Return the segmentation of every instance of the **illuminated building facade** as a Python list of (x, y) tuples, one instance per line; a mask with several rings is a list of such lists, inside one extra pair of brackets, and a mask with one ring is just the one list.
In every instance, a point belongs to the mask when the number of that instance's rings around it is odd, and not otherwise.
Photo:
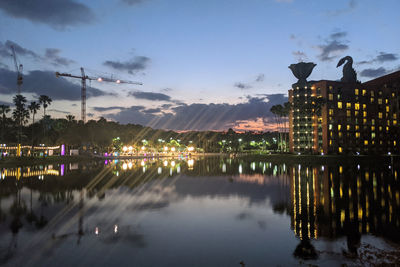
[(300, 87), (293, 84), (293, 89), (289, 90), (289, 102), (293, 105), (289, 117), (289, 138), (290, 152), (306, 152), (330, 154), (377, 154), (400, 153), (400, 129), (399, 124), (400, 108), (400, 70), (364, 83), (353, 83), (325, 80), (308, 82)]

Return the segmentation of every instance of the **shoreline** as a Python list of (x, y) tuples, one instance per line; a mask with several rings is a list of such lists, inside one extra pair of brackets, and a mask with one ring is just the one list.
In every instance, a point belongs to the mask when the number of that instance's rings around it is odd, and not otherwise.
[(0, 167), (10, 166), (18, 166), (57, 163), (85, 162), (110, 159), (111, 160), (125, 160), (151, 158), (168, 158), (189, 157), (193, 158), (204, 157), (222, 157), (236, 159), (247, 157), (248, 158), (254, 158), (254, 160), (264, 160), (276, 163), (281, 163), (294, 164), (298, 163), (305, 164), (324, 164), (328, 165), (335, 164), (368, 163), (377, 164), (388, 163), (388, 164), (400, 161), (400, 155), (307, 155), (285, 154), (244, 153), (235, 154), (223, 153), (195, 153), (197, 154), (185, 155), (153, 155), (113, 156), (90, 155), (70, 156), (51, 156), (43, 158), (35, 157), (24, 157), (16, 158), (16, 157), (1, 159), (0, 162)]

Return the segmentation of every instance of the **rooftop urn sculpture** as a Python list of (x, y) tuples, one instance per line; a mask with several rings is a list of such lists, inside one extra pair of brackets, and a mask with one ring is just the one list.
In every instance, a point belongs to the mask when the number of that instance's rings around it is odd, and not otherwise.
[(351, 83), (356, 83), (357, 81), (357, 75), (353, 67), (352, 68), (353, 61), (352, 57), (348, 56), (341, 58), (338, 63), (337, 66), (338, 67), (344, 64), (343, 69), (343, 76), (341, 79), (342, 82)]
[(313, 68), (317, 65), (311, 62), (305, 63), (307, 62), (301, 62), (299, 63), (290, 65), (289, 68), (292, 72), (295, 77), (298, 78), (298, 82), (292, 85), (298, 87), (303, 87), (307, 85), (306, 77), (307, 79), (310, 75), (313, 69)]

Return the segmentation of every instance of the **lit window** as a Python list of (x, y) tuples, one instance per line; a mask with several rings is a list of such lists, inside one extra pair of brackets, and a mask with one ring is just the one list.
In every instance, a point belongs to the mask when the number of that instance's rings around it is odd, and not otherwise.
[(333, 113), (333, 109), (329, 109), (329, 115), (331, 115), (332, 117)]
[(382, 99), (380, 98), (378, 98), (378, 104), (382, 104)]
[(395, 97), (395, 93), (393, 91), (392, 95), (393, 99)]
[(329, 140), (329, 145), (332, 146), (332, 140)]
[(393, 141), (393, 145), (396, 146), (397, 145), (396, 141)]
[(342, 153), (343, 150), (342, 147), (339, 147), (338, 149), (339, 153)]
[(375, 126), (371, 126), (371, 131), (375, 131)]
[(328, 99), (332, 101), (333, 99), (333, 94), (330, 93), (328, 97), (330, 98)]
[(333, 128), (332, 124), (329, 124), (329, 130), (332, 130), (332, 126)]
[(366, 104), (363, 104), (363, 109), (366, 109)]
[(338, 104), (338, 108), (341, 109), (342, 109), (342, 102), (339, 101), (337, 104)]
[(356, 117), (357, 116), (359, 115), (359, 111), (355, 111), (354, 113)]
[(382, 131), (383, 127), (382, 129), (382, 126), (379, 126), (379, 131)]
[(387, 125), (386, 127), (386, 132), (390, 131), (389, 130), (389, 127)]
[(370, 99), (371, 104), (372, 103), (374, 102), (374, 98), (372, 96)]
[(367, 119), (364, 118), (363, 120), (363, 124), (366, 124), (367, 123)]
[(351, 115), (351, 110), (347, 110), (346, 113), (347, 117), (350, 117)]
[(387, 125), (391, 126), (390, 125), (390, 120), (387, 120)]
[(383, 116), (383, 115), (381, 111), (380, 113), (379, 111), (378, 116), (381, 120)]
[(386, 106), (386, 112), (389, 112), (390, 110), (389, 106)]
[(342, 130), (341, 129), (341, 124), (338, 124), (338, 131)]
[(367, 117), (367, 112), (365, 110), (363, 113), (363, 117)]
[(355, 95), (358, 95), (359, 93), (359, 89), (355, 89)]
[(375, 125), (375, 119), (372, 119), (371, 122), (372, 125)]
[(376, 135), (375, 136), (375, 132), (372, 132), (371, 135), (371, 139), (374, 139)]
[(342, 138), (342, 132), (339, 132), (338, 135), (339, 138)]
[(368, 145), (368, 140), (364, 140), (364, 145)]
[(359, 103), (355, 103), (354, 106), (355, 110), (359, 110), (360, 108), (360, 104)]
[(346, 108), (351, 108), (351, 103), (346, 103)]
[(365, 96), (366, 92), (366, 90), (364, 88), (362, 91), (362, 95)]
[(397, 118), (397, 114), (395, 112), (393, 115), (394, 120), (395, 119)]
[(397, 120), (393, 120), (393, 125), (397, 125)]
[(374, 95), (374, 91), (371, 91), (370, 94), (373, 98)]
[(385, 99), (385, 103), (388, 104), (388, 99)]
[(346, 129), (347, 127), (347, 131), (349, 131), (351, 127), (350, 125), (347, 125)]
[(358, 132), (355, 133), (356, 138), (359, 138), (360, 137), (360, 133)]
[(357, 124), (355, 127), (356, 132), (357, 131), (359, 130), (359, 126)]

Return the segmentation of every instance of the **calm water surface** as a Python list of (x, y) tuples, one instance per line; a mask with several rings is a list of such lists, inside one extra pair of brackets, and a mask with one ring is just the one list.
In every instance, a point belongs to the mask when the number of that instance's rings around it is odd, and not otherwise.
[(332, 166), (289, 164), (275, 164), (264, 160), (248, 158), (216, 158), (195, 159), (154, 159), (123, 161), (105, 161), (80, 164), (59, 164), (13, 168), (0, 168), (0, 265), (11, 266), (239, 266), (242, 261), (246, 266), (339, 265), (343, 263), (352, 266), (362, 265), (379, 257), (388, 263), (394, 263), (399, 257), (400, 232), (399, 199), (400, 186), (399, 177), (400, 165), (371, 164), (365, 165), (353, 164)]

